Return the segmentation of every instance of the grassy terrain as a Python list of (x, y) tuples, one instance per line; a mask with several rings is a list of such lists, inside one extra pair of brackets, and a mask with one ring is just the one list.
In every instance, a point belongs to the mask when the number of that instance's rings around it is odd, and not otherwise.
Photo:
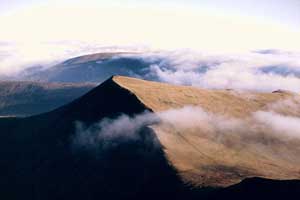
[(44, 112), (50, 111), (58, 107), (68, 103), (81, 96), (96, 86), (96, 84), (86, 84), (64, 83), (51, 83), (35, 82), (13, 81), (2, 81), (0, 84), (0, 116), (26, 116), (43, 113)]
[[(81, 97), (68, 104), (46, 113), (24, 118), (0, 118), (0, 199), (29, 199), (46, 200), (61, 199), (86, 200), (107, 199), (217, 199), (223, 198), (234, 199), (250, 199), (286, 197), (299, 193), (299, 181), (276, 181), (268, 179), (299, 179), (299, 148), (298, 139), (287, 143), (279, 138), (268, 136), (264, 138), (265, 132), (250, 132), (256, 135), (246, 140), (243, 135), (238, 134), (221, 137), (207, 124), (197, 124), (196, 128), (186, 129), (181, 129), (180, 124), (170, 124), (163, 120), (152, 126), (142, 126), (135, 134), (133, 138), (117, 137), (110, 141), (109, 137), (102, 140), (96, 140), (102, 137), (102, 130), (96, 129), (100, 122), (108, 118), (114, 119), (123, 114), (133, 117), (147, 111), (159, 116), (161, 112), (186, 105), (202, 106), (207, 112), (218, 113), (244, 119), (253, 111), (264, 109), (268, 109), (268, 104), (285, 98), (289, 98), (294, 95), (286, 92), (269, 93), (249, 93), (245, 95), (230, 91), (216, 91), (170, 85), (117, 76), (111, 78)], [(81, 122), (87, 127), (97, 125), (90, 130), (97, 136), (93, 148), (89, 146), (78, 146), (73, 142), (78, 133), (83, 133), (76, 126), (76, 122)], [(282, 105), (277, 107), (280, 112), (296, 116), (300, 112), (296, 109), (291, 109)], [(124, 135), (128, 127), (119, 127)], [(265, 178), (263, 179), (251, 179), (252, 175)], [(176, 118), (184, 119), (182, 115)], [(264, 141), (258, 145), (257, 141)], [(248, 132), (247, 127), (242, 127)]]
[[(180, 125), (164, 123), (159, 124), (152, 127), (164, 148), (167, 157), (180, 174), (185, 182), (197, 186), (210, 186), (221, 187), (235, 184), (246, 178), (253, 177), (261, 177), (273, 179), (300, 179), (300, 157), (298, 156), (300, 152), (300, 137), (292, 139), (287, 139), (286, 133), (282, 133), (283, 137), (273, 134), (271, 129), (257, 127), (256, 122), (251, 119), (251, 115), (258, 111), (269, 111), (280, 113), (286, 116), (294, 116), (296, 117), (300, 115), (300, 101), (296, 101), (294, 106), (286, 105), (280, 102), (300, 97), (299, 95), (283, 91), (279, 91), (272, 93), (242, 92), (238, 92), (230, 90), (208, 90), (185, 86), (178, 86), (123, 77), (113, 77), (116, 82), (133, 93), (150, 109), (157, 113), (172, 109), (178, 109), (188, 105), (199, 107), (214, 115), (243, 120), (244, 126), (230, 129), (216, 130), (213, 124), (206, 123), (196, 124), (186, 128), (181, 128)], [(198, 122), (193, 119), (183, 119), (178, 121), (183, 121)]]

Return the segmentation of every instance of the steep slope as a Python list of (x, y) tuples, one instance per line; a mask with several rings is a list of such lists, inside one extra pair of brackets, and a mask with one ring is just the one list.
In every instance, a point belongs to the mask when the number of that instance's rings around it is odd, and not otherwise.
[(159, 195), (163, 197), (172, 194), (174, 189), (180, 191), (180, 183), (171, 167), (168, 165), (151, 129), (144, 127), (141, 131), (140, 136), (133, 140), (115, 140), (112, 147), (106, 150), (101, 147), (93, 151), (73, 145), (73, 139), (77, 130), (75, 122), (79, 121), (87, 125), (87, 126), (107, 117), (113, 118), (123, 113), (130, 115), (144, 112), (147, 108), (133, 94), (116, 83), (113, 79), (109, 79), (82, 97), (67, 105), (48, 113), (22, 119), (14, 118), (0, 119), (0, 170), (0, 196), (4, 199), (97, 199), (130, 199), (151, 198)]
[[(234, 186), (224, 190), (211, 190), (211, 188), (224, 187), (238, 183), (242, 180), (255, 176), (276, 179), (299, 179), (299, 143), (297, 139), (287, 142), (275, 137), (270, 136), (273, 140), (258, 151), (255, 145), (258, 140), (255, 136), (252, 142), (246, 142), (239, 137), (226, 137), (217, 141), (215, 132), (207, 131), (206, 125), (201, 124), (192, 129), (183, 131), (177, 123), (175, 127), (163, 119), (150, 123), (146, 123), (136, 131), (134, 137), (124, 137), (120, 135), (112, 140), (108, 137), (98, 141), (103, 135), (98, 122), (108, 118), (114, 119), (123, 114), (132, 117), (136, 115), (143, 116), (144, 111), (150, 112), (159, 117), (167, 110), (180, 108), (186, 105), (200, 106), (207, 112), (218, 113), (243, 119), (256, 110), (268, 109), (269, 104), (295, 95), (287, 92), (265, 93), (237, 93), (233, 91), (221, 90), (216, 91), (158, 83), (118, 76), (109, 79), (85, 95), (69, 104), (48, 113), (21, 119), (17, 118), (0, 119), (0, 186), (0, 196), (4, 199), (140, 199), (196, 199), (209, 197), (218, 199), (224, 194), (232, 199), (240, 195), (240, 190), (246, 198), (249, 193), (256, 198), (258, 194), (255, 189), (257, 182), (250, 179), (247, 185), (247, 190), (243, 193), (243, 184)], [(92, 133), (96, 134), (96, 140), (91, 142), (91, 146), (77, 146), (74, 140), (79, 133), (88, 136)], [(294, 183), (288, 182), (279, 183), (281, 190), (266, 194), (278, 196), (281, 191), (287, 191), (295, 195), (298, 182)], [(295, 116), (299, 116), (299, 110), (282, 107), (277, 111)], [(75, 126), (77, 122), (84, 123), (83, 130)], [(274, 181), (266, 180), (267, 184), (262, 180), (262, 188)], [(120, 127), (121, 133), (125, 134), (128, 127)], [(264, 137), (259, 137), (263, 141), (270, 137), (261, 132)], [(93, 127), (88, 130), (84, 127)]]
[(93, 84), (85, 84), (63, 83), (54, 83), (36, 82), (14, 81), (2, 81), (0, 84), (0, 116), (25, 116), (37, 114), (49, 111), (59, 107), (70, 102), (86, 93), (97, 85)]

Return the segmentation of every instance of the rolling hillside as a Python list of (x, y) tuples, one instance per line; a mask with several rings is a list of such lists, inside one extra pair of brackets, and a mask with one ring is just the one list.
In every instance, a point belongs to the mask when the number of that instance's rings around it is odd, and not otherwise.
[(0, 116), (26, 116), (43, 113), (44, 112), (50, 111), (67, 103), (68, 103), (81, 96), (96, 86), (96, 84), (92, 84), (56, 83), (35, 82), (15, 81), (2, 81), (0, 84)]
[[(291, 179), (300, 179), (299, 141), (297, 137), (291, 140), (273, 133), (273, 130), (259, 127), (252, 130), (252, 112), (264, 111), (277, 112), (285, 116), (296, 117), (300, 116), (300, 107), (295, 100), (295, 107), (290, 104), (282, 104), (275, 106), (279, 102), (292, 98), (298, 98), (298, 95), (282, 91), (271, 93), (236, 92), (231, 90), (207, 90), (185, 86), (178, 86), (119, 76), (114, 76), (78, 99), (51, 112), (26, 118), (0, 118), (0, 154), (2, 158), (0, 162), (0, 196), (4, 199), (148, 199), (216, 199), (224, 198), (239, 199), (283, 198), (298, 194), (300, 185), (298, 181)], [(228, 120), (222, 121), (222, 129), (218, 129), (214, 121), (204, 121), (219, 118), (214, 116), (222, 116), (230, 119), (243, 120), (242, 126), (234, 129), (229, 126)], [(208, 118), (202, 118), (198, 121), (192, 121), (198, 118), (199, 107), (203, 113), (210, 113)], [(189, 105), (192, 115), (188, 115), (180, 109)], [(78, 128), (78, 122), (83, 124)], [(131, 126), (124, 126), (127, 122)]]

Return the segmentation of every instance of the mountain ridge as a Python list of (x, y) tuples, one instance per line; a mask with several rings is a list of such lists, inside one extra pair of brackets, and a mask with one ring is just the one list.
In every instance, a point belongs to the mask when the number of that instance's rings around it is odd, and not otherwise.
[(5, 116), (26, 116), (38, 114), (49, 111), (68, 103), (84, 94), (96, 86), (96, 84), (88, 83), (48, 83), (44, 82), (22, 81), (0, 81), (0, 115)]
[[(234, 146), (227, 146), (215, 140), (214, 132), (205, 133), (206, 127), (201, 126), (182, 134), (180, 128), (176, 131), (166, 122), (143, 127), (135, 134), (139, 136), (131, 140), (117, 139), (108, 150), (102, 149), (102, 143), (97, 144), (98, 151), (91, 152), (87, 149), (74, 146), (72, 142), (78, 130), (74, 124), (78, 121), (89, 127), (106, 119), (114, 120), (123, 115), (132, 118), (147, 111), (156, 115), (172, 109), (178, 110), (185, 105), (201, 106), (207, 112), (226, 113), (231, 116), (243, 118), (256, 109), (260, 109), (271, 102), (293, 96), (289, 93), (258, 93), (248, 99), (241, 98), (238, 94), (223, 90), (212, 91), (185, 86), (177, 86), (118, 76), (114, 76), (83, 96), (68, 104), (50, 112), (26, 118), (6, 119), (0, 119), (0, 156), (4, 159), (0, 161), (0, 174), (2, 178), (0, 191), (3, 196), (10, 199), (19, 199), (23, 197), (31, 199), (64, 199), (68, 198), (79, 199), (96, 199), (100, 197), (107, 199), (147, 199), (158, 198), (196, 199), (204, 195), (209, 191), (216, 191), (207, 188), (226, 188), (231, 185), (236, 186), (241, 181), (256, 176), (268, 179), (299, 179), (300, 175), (287, 166), (281, 165), (287, 163), (294, 167), (290, 160), (284, 160), (281, 156), (275, 157), (272, 151), (266, 151), (257, 152), (241, 140), (233, 136), (232, 143), (244, 145), (244, 152)], [(293, 148), (295, 143), (283, 143), (279, 141), (279, 145), (275, 143), (270, 143), (274, 148), (283, 147), (283, 155), (289, 155), (295, 163)], [(244, 194), (255, 193), (255, 184), (250, 184), (250, 190)], [(215, 156), (215, 164), (201, 154)], [(234, 187), (233, 192), (225, 193), (234, 197), (239, 187)], [(245, 111), (241, 110), (237, 103), (247, 103), (241, 107), (250, 107)], [(279, 187), (288, 188), (284, 182)], [(234, 106), (228, 110), (224, 109), (229, 105)], [(195, 151), (195, 144), (201, 151)], [(261, 152), (265, 153), (264, 157), (259, 156)], [(299, 114), (297, 109), (292, 115)], [(274, 173), (265, 173), (269, 170)], [(241, 114), (237, 112), (246, 112)]]
[(125, 55), (133, 55), (140, 54), (137, 52), (110, 52), (106, 53), (102, 53), (90, 54), (68, 59), (52, 67), (43, 69), (44, 68), (29, 69), (23, 73), (26, 75), (20, 77), (21, 79), (38, 81), (42, 80), (50, 82), (87, 82), (100, 83), (106, 80), (113, 75), (116, 74), (131, 76), (135, 74), (138, 76), (142, 76), (146, 75), (149, 70), (149, 64), (142, 60), (132, 57), (128, 57)]
[[(154, 131), (165, 149), (166, 154), (170, 161), (183, 176), (184, 180), (191, 184), (207, 186), (226, 186), (238, 183), (245, 178), (259, 176), (267, 178), (280, 179), (300, 178), (299, 174), (300, 169), (296, 163), (300, 163), (296, 153), (292, 150), (297, 148), (300, 140), (296, 138), (294, 143), (292, 142), (288, 143), (268, 133), (268, 129), (257, 133), (255, 131), (252, 136), (255, 143), (247, 144), (247, 141), (243, 141), (244, 133), (240, 135), (225, 135), (222, 139), (225, 143), (216, 141), (213, 137), (221, 137), (209, 129), (209, 125), (205, 124), (191, 129), (184, 130), (180, 133), (175, 123), (175, 128), (163, 124), (153, 126)], [(214, 115), (221, 115), (229, 118), (246, 119), (256, 112), (261, 111), (268, 111), (270, 105), (292, 98), (296, 95), (299, 99), (299, 95), (288, 92), (267, 93), (253, 92), (235, 93), (235, 91), (221, 90), (210, 90), (186, 86), (176, 86), (164, 83), (160, 83), (119, 76), (114, 76), (113, 80), (134, 93), (143, 103), (155, 113), (163, 112), (174, 109), (179, 109), (187, 105), (196, 107), (201, 107), (204, 111)], [(268, 142), (273, 140), (277, 142), (269, 144), (283, 149), (289, 145), (293, 146), (285, 150), (276, 152), (272, 150), (260, 151), (254, 150), (261, 145), (256, 146), (255, 142), (260, 143), (260, 140)], [(297, 108), (290, 108), (286, 107), (284, 111), (277, 111), (296, 117), (300, 115), (300, 105), (298, 101)], [(230, 147), (225, 144), (229, 142), (235, 144), (244, 144), (244, 150), (242, 151), (236, 146)], [(285, 160), (284, 155), (292, 156), (293, 160)], [(261, 144), (264, 148), (269, 149), (267, 145)], [(204, 180), (209, 181), (208, 185), (202, 181)], [(248, 160), (244, 159), (243, 156), (248, 156)], [(261, 133), (266, 138), (261, 138)], [(208, 130), (207, 134), (202, 130)], [(283, 153), (283, 157), (277, 156)], [(193, 160), (199, 160), (199, 164)], [(251, 99), (246, 97), (251, 95)], [(206, 154), (204, 157), (200, 154)]]

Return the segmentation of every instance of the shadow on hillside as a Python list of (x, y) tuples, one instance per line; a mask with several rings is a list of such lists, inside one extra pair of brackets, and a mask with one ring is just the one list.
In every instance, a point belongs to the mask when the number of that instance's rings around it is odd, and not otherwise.
[[(256, 187), (257, 183), (250, 181), (248, 189), (244, 189), (243, 185), (238, 185), (224, 190), (202, 189), (193, 189), (183, 183), (177, 175), (176, 171), (170, 166), (166, 158), (161, 145), (152, 129), (145, 127), (139, 133), (138, 139), (121, 141), (114, 147), (96, 154), (85, 150), (72, 148), (71, 139), (75, 132), (74, 122), (79, 121), (90, 125), (106, 117), (114, 118), (123, 113), (131, 116), (149, 109), (139, 101), (135, 95), (117, 85), (110, 79), (79, 99), (65, 106), (51, 112), (36, 116), (20, 119), (16, 118), (6, 119), (0, 119), (0, 199), (7, 199), (54, 200), (67, 199), (73, 200), (116, 199), (218, 199), (225, 197), (232, 199), (243, 196), (247, 197), (260, 195), (260, 191)], [(287, 191), (296, 193), (299, 183), (283, 183)], [(273, 191), (265, 193), (273, 197), (280, 191)], [(265, 183), (260, 187), (264, 188)]]

